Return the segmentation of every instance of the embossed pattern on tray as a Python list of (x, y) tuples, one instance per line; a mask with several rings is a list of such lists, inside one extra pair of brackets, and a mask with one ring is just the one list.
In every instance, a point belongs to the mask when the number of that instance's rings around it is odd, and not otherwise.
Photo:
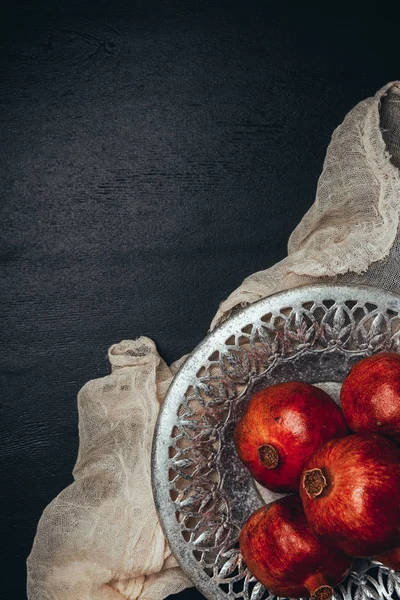
[[(332, 382), (341, 383), (352, 365), (363, 357), (384, 350), (400, 352), (400, 299), (396, 296), (368, 287), (332, 286), (316, 285), (297, 289), (270, 297), (244, 309), (229, 319), (203, 341), (188, 358), (175, 378), (164, 402), (156, 430), (153, 448), (153, 486), (156, 503), (162, 524), (173, 553), (196, 586), (208, 599), (275, 600), (276, 596), (269, 592), (249, 572), (240, 554), (238, 540), (242, 524), (263, 502), (275, 499), (280, 495), (267, 492), (261, 496), (246, 468), (241, 464), (234, 450), (232, 435), (234, 427), (243, 413), (250, 397), (257, 389), (282, 381), (301, 380), (315, 383)], [(337, 600), (387, 599), (400, 596), (400, 574), (372, 561), (356, 561), (354, 569), (345, 582), (334, 590)]]

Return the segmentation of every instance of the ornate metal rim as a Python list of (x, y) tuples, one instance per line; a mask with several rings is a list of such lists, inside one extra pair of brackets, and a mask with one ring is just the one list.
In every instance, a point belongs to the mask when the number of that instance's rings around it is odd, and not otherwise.
[[(154, 437), (152, 461), (153, 492), (161, 523), (173, 553), (194, 584), (209, 599), (271, 600), (276, 599), (248, 571), (242, 560), (237, 544), (241, 523), (264, 502), (246, 469), (238, 461), (232, 443), (232, 429), (243, 412), (248, 398), (258, 387), (293, 378), (314, 382), (341, 382), (352, 364), (364, 356), (382, 350), (400, 351), (400, 298), (388, 292), (365, 286), (343, 286), (316, 285), (298, 288), (269, 297), (245, 308), (230, 318), (203, 340), (185, 361), (172, 383), (160, 413)], [(359, 561), (350, 576), (335, 592), (339, 600), (390, 599), (394, 591), (400, 597), (400, 575), (376, 563)]]

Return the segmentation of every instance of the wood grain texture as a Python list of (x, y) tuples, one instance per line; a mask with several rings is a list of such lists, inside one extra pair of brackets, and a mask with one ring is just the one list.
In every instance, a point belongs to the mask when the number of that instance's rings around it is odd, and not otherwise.
[[(169, 362), (192, 350), (204, 336), (220, 302), (250, 273), (270, 266), (285, 256), (288, 235), (312, 202), (330, 135), (352, 106), (391, 79), (399, 78), (396, 42), (397, 23), (382, 11), (352, 15), (337, 8), (306, 8), (258, 0), (206, 2), (188, 0), (146, 1), (103, 0), (17, 1), (0, 8), (1, 86), (1, 186), (0, 297), (2, 344), (0, 352), (2, 484), (0, 488), (1, 517), (4, 525), (1, 563), (7, 575), (0, 588), (0, 598), (25, 598), (25, 565), (40, 514), (55, 495), (70, 482), (78, 444), (76, 393), (88, 379), (107, 374), (107, 347), (120, 339), (149, 335)], [(178, 596), (183, 600), (203, 597), (193, 589)]]

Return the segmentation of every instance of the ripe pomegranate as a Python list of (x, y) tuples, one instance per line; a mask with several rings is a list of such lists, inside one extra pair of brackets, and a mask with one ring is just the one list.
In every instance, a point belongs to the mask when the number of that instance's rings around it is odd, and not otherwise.
[(319, 449), (308, 462), (302, 475), (300, 491), (305, 513), (310, 526), (314, 533), (333, 543), (344, 552), (355, 557), (368, 557), (378, 554), (395, 545), (400, 532), (400, 449), (391, 440), (376, 434), (354, 434), (344, 438), (332, 440)]
[(396, 571), (400, 571), (400, 546), (397, 546), (381, 554), (374, 557), (377, 560), (381, 562), (386, 566)]
[(292, 494), (261, 508), (251, 515), (241, 530), (240, 539), (240, 550), (247, 565), (255, 577), (277, 596), (296, 598), (310, 595), (316, 600), (330, 600), (333, 595), (332, 587), (338, 584), (345, 578), (351, 567), (352, 559), (337, 549), (319, 540), (310, 530), (303, 511), (300, 498)]
[(393, 353), (380, 353), (373, 356), (360, 360), (351, 370), (344, 382), (341, 391), (341, 403), (344, 414), (351, 429), (356, 432), (373, 432), (388, 436), (400, 443), (400, 355)]
[(329, 395), (315, 386), (301, 382), (288, 382), (271, 386), (255, 394), (250, 401), (245, 414), (235, 428), (234, 439), (237, 452), (241, 460), (248, 468), (252, 475), (259, 483), (275, 492), (289, 492), (298, 491), (302, 469), (304, 464), (320, 445), (333, 438), (347, 435), (349, 431), (341, 411)]

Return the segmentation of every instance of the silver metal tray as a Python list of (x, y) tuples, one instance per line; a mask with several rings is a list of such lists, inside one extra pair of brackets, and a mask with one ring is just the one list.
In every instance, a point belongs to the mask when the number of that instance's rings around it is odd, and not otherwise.
[[(264, 503), (280, 497), (257, 486), (236, 455), (232, 437), (233, 428), (242, 415), (251, 395), (260, 388), (283, 381), (298, 380), (319, 384), (337, 397), (340, 385), (352, 365), (363, 357), (384, 350), (400, 352), (400, 297), (376, 289), (365, 287), (315, 285), (299, 288), (264, 299), (240, 311), (204, 339), (188, 358), (174, 379), (161, 410), (154, 438), (152, 463), (154, 496), (162, 525), (173, 553), (194, 584), (209, 600), (275, 600), (276, 596), (269, 592), (249, 572), (240, 555), (238, 540), (241, 527), (250, 514)], [(386, 599), (400, 597), (400, 574), (373, 562), (364, 560), (355, 562), (354, 572), (335, 591), (338, 600)]]

